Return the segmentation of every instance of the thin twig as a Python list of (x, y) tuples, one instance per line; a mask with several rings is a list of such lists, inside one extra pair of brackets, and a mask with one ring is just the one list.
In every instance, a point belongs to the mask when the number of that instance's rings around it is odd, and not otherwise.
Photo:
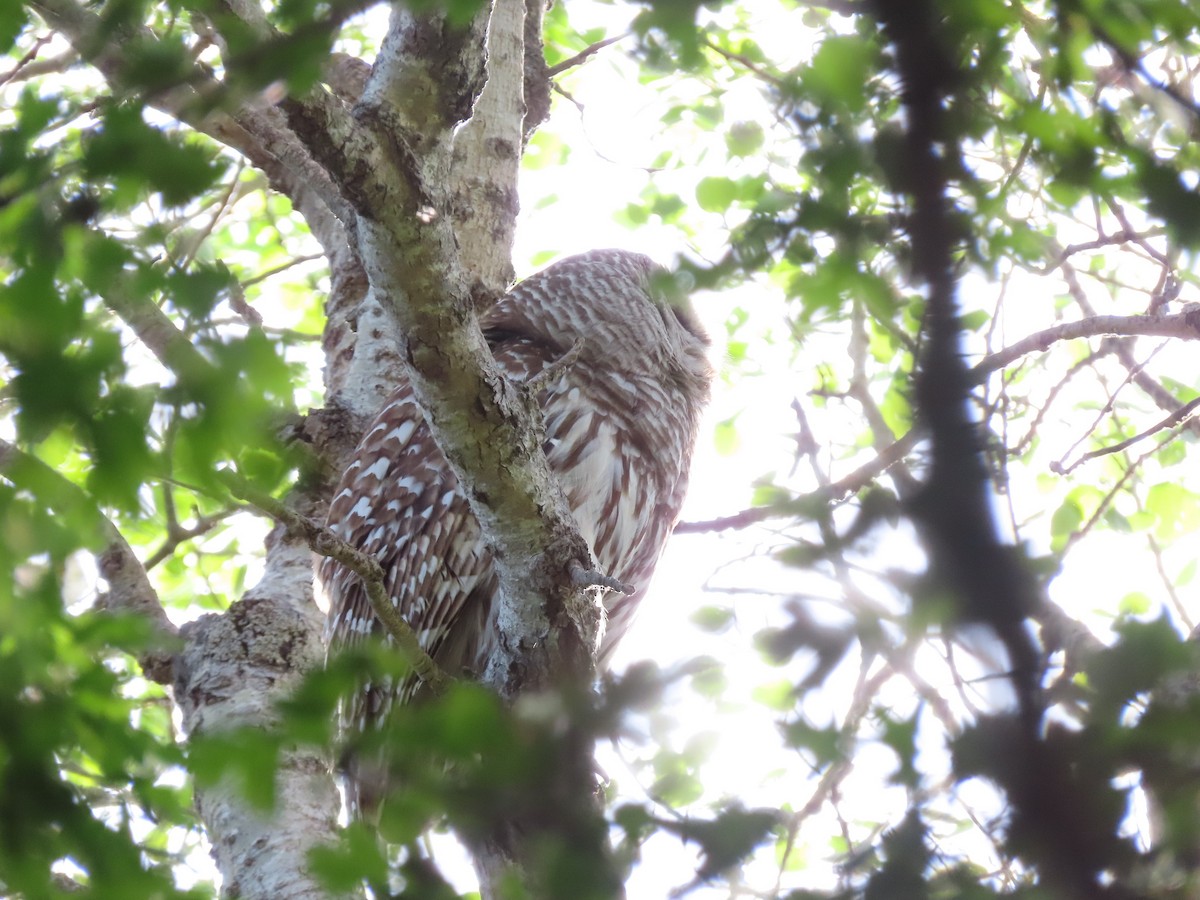
[(1155, 446), (1132, 461), (1118, 480), (1100, 500), (1090, 518), (1080, 528), (1069, 535), (1062, 549), (1058, 555), (1060, 562), (1065, 559), (1067, 553), (1077, 543), (1086, 536), (1107, 511), (1118, 494), (1141, 466), (1160, 449)]
[(1196, 397), (1151, 427), (1127, 439), (1116, 444), (1085, 453), (1068, 467), (1063, 467), (1059, 464), (1052, 464), (1051, 468), (1057, 474), (1066, 475), (1087, 461), (1121, 451), (1160, 431), (1182, 424), (1200, 404), (1200, 397)]
[(112, 284), (102, 291), (104, 303), (121, 318), (161, 363), (182, 381), (196, 383), (209, 382), (219, 375), (218, 370), (192, 343), (188, 337), (153, 301), (146, 293), (137, 289), (132, 276), (122, 273), (114, 277)]
[[(1101, 234), (1097, 239), (1071, 244), (1061, 249), (1052, 260), (1039, 270), (1035, 270), (1037, 274), (1047, 275), (1064, 265), (1071, 256), (1079, 253), (1104, 247), (1129, 243), (1136, 241), (1139, 236), (1134, 230), (1124, 228), (1110, 235)], [(1150, 229), (1147, 234), (1154, 236), (1164, 234), (1165, 228)]]
[(569, 370), (578, 359), (585, 345), (584, 338), (579, 338), (574, 343), (564, 354), (551, 362), (535, 375), (526, 380), (525, 385), (531, 392), (536, 393), (545, 387), (550, 381)]
[(1027, 450), (1037, 436), (1040, 427), (1051, 409), (1054, 402), (1061, 392), (1073, 378), (1085, 369), (1095, 365), (1097, 361), (1116, 351), (1116, 341), (1104, 341), (1098, 351), (1089, 354), (1074, 364), (1050, 390), (1037, 409), (1033, 420), (1023, 437), (1008, 452), (1010, 456), (1020, 456)]
[[(225, 520), (239, 512), (244, 511), (245, 507), (239, 505), (207, 516), (200, 516), (192, 526), (184, 527), (169, 519), (167, 539), (144, 562), (145, 569), (149, 571), (174, 554), (179, 545), (189, 540), (203, 536)], [(170, 487), (164, 485), (164, 501), (171, 494)]]
[(1173, 84), (1157, 79), (1146, 68), (1144, 62), (1119, 43), (1108, 30), (1091, 17), (1085, 17), (1089, 27), (1100, 42), (1109, 48), (1126, 72), (1139, 76), (1148, 86), (1166, 95), (1194, 117), (1200, 118), (1200, 106)]
[(11, 70), (0, 75), (0, 86), (13, 82), (27, 80), (40, 74), (61, 70), (78, 58), (74, 51), (68, 51), (49, 60), (42, 61), (39, 71), (29, 72), (37, 63), (37, 58), (43, 47), (53, 39), (53, 35), (46, 35), (36, 39), (31, 48), (19, 59)]
[(709, 48), (728, 61), (737, 63), (758, 77), (777, 88), (783, 89), (787, 86), (783, 80), (767, 71), (764, 67), (756, 63), (744, 55), (732, 52), (721, 47), (710, 38), (706, 38), (705, 43)]
[[(1063, 462), (1080, 444), (1097, 431), (1104, 420), (1111, 415), (1114, 421), (1120, 426), (1115, 409), (1118, 396), (1126, 386), (1132, 383), (1135, 371), (1140, 371), (1145, 363), (1136, 365), (1134, 370), (1128, 372), (1122, 383), (1113, 390), (1109, 391), (1106, 401), (1099, 411), (1095, 415), (1092, 422), (1077, 438), (1059, 459), (1050, 463), (1049, 468), (1057, 474), (1065, 474)], [(1147, 359), (1148, 363), (1162, 348), (1164, 344), (1151, 353)], [(1099, 371), (1098, 377), (1107, 390), (1107, 381)]]
[(547, 75), (553, 77), (569, 69), (581, 64), (600, 50), (612, 44), (631, 36), (633, 32), (625, 32), (618, 35), (606, 38), (589, 46), (582, 51), (548, 68)]
[(749, 508), (727, 516), (709, 520), (679, 523), (674, 532), (678, 534), (716, 532), (746, 528), (769, 519), (811, 515), (813, 510), (843, 499), (847, 496), (856, 493), (884, 472), (903, 460), (904, 456), (917, 444), (918, 433), (913, 429), (881, 451), (872, 459), (848, 475), (822, 488), (775, 505)]
[(240, 282), (244, 288), (257, 284), (298, 265), (317, 260), (325, 259), (325, 253), (315, 253), (296, 256), (285, 262), (272, 268), (263, 271)]
[(1178, 594), (1172, 578), (1168, 575), (1165, 566), (1162, 547), (1151, 533), (1147, 538), (1155, 563), (1156, 568), (1175, 613), (1184, 626), (1187, 633), (1191, 634), (1195, 628), (1195, 623)]
[(245, 159), (241, 157), (225, 188), (216, 200), (216, 208), (207, 222), (196, 231), (186, 236), (182, 253), (172, 263), (178, 270), (184, 270), (194, 259), (201, 246), (211, 235), (221, 220), (232, 207), (235, 201), (234, 197), (243, 183), (239, 178), (247, 165)]
[(568, 568), (572, 583), (581, 587), (602, 587), (617, 591), (624, 594), (631, 594), (635, 592), (635, 586), (629, 584), (585, 566), (577, 560), (572, 560)]

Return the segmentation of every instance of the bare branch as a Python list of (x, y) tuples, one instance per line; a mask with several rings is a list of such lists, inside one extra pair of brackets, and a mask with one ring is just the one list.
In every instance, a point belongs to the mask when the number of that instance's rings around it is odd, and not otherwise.
[(767, 71), (765, 67), (748, 58), (747, 56), (727, 50), (711, 39), (705, 39), (705, 45), (729, 62), (737, 63), (760, 79), (776, 88), (782, 88), (786, 86), (783, 80)]
[[(394, 7), (390, 29), (352, 120), (348, 120), (331, 95), (319, 93), (284, 103), (290, 121), (314, 154), (338, 177), (355, 212), (358, 245), (375, 297), (395, 314), (415, 394), (483, 529), (497, 549), (501, 617), (514, 632), (493, 657), (495, 687), (506, 696), (563, 672), (590, 669), (592, 641), (579, 630), (598, 629), (600, 611), (592, 594), (572, 584), (568, 570), (571, 560), (592, 562), (592, 553), (579, 534), (557, 483), (549, 473), (534, 426), (540, 413), (534, 398), (502, 377), (473, 315), (472, 279), (459, 257), (445, 184), (456, 127), (468, 118), (484, 81), (486, 10), (465, 27), (450, 27), (441, 12), (415, 12), (400, 5)], [(507, 654), (521, 655), (524, 665), (511, 665)], [(556, 598), (553, 609), (534, 598)]]
[(152, 352), (162, 365), (175, 374), (181, 381), (200, 382), (210, 381), (219, 374), (215, 366), (199, 352), (189, 339), (153, 301), (150, 297), (134, 289), (131, 278), (117, 275), (108, 290), (103, 292), (104, 301), (130, 328), (146, 347)]
[(1056, 474), (1065, 475), (1070, 473), (1087, 461), (1121, 451), (1163, 430), (1183, 424), (1200, 404), (1200, 396), (1190, 401), (1154, 425), (1127, 439), (1106, 447), (1084, 453), (1073, 463), (1065, 468), (1060, 464), (1052, 464), (1051, 468)]
[(524, 37), (524, 96), (525, 106), (522, 126), (524, 142), (528, 142), (539, 126), (549, 118), (552, 82), (546, 62), (543, 30), (544, 18), (547, 5), (543, 0), (524, 0), (525, 6)]
[(1027, 354), (1047, 351), (1052, 344), (1060, 341), (1108, 335), (1172, 337), (1187, 340), (1200, 340), (1200, 308), (1190, 308), (1181, 313), (1169, 316), (1094, 316), (1077, 321), (1063, 323), (1033, 334), (985, 358), (970, 370), (974, 382), (980, 382), (990, 372), (1006, 367)]
[[(169, 519), (166, 540), (144, 561), (144, 568), (149, 571), (171, 556), (182, 543), (202, 536), (213, 530), (219, 524), (245, 508), (238, 506), (210, 515), (197, 517), (195, 524), (185, 528)], [(166, 496), (170, 496), (169, 487), (166, 492)]]
[(1158, 79), (1148, 71), (1143, 61), (1128, 50), (1094, 17), (1085, 16), (1088, 26), (1099, 41), (1109, 49), (1126, 72), (1137, 75), (1151, 88), (1164, 94), (1195, 118), (1200, 118), (1200, 106), (1175, 85)]
[(264, 270), (253, 276), (240, 282), (243, 289), (267, 280), (296, 266), (324, 258), (324, 254), (302, 254), (291, 258), (287, 261), (269, 269)]
[(73, 50), (68, 50), (53, 57), (42, 59), (37, 58), (44, 46), (49, 42), (50, 38), (46, 36), (37, 39), (34, 44), (9, 71), (0, 75), (0, 86), (11, 83), (18, 83), (38, 77), (63, 71), (71, 66), (78, 58), (78, 54)]
[(879, 453), (871, 460), (843, 478), (832, 482), (826, 487), (794, 498), (785, 502), (769, 506), (748, 508), (737, 513), (711, 520), (678, 523), (675, 534), (703, 533), (742, 529), (770, 519), (811, 516), (813, 512), (859, 491), (888, 469), (901, 462), (917, 443), (918, 435), (916, 431), (910, 431)]
[(576, 54), (548, 68), (547, 74), (551, 77), (557, 76), (563, 72), (580, 65), (593, 55), (604, 48), (631, 36), (633, 32), (624, 32), (624, 33), (606, 38), (593, 44)]
[[(1095, 414), (1091, 423), (1076, 439), (1062, 455), (1059, 460), (1053, 461), (1049, 464), (1050, 470), (1060, 473), (1064, 470), (1063, 461), (1082, 443), (1098, 429), (1105, 419), (1111, 416), (1114, 420), (1119, 422), (1114, 412), (1118, 396), (1133, 380), (1134, 372), (1141, 370), (1141, 363), (1136, 368), (1129, 372), (1123, 381), (1114, 389), (1110, 390), (1104, 404)], [(1161, 350), (1161, 345), (1151, 356)]]
[[(856, 300), (851, 311), (851, 340), (849, 348), (853, 367), (849, 388), (849, 396), (857, 402), (871, 430), (874, 444), (882, 453), (896, 441), (895, 435), (886, 421), (871, 392), (865, 362), (870, 356), (865, 304)], [(901, 456), (888, 470), (902, 496), (913, 496), (920, 487)]]
[[(1122, 228), (1118, 231), (1108, 235), (1103, 234), (1093, 240), (1075, 243), (1060, 249), (1053, 260), (1039, 270), (1038, 274), (1047, 275), (1064, 265), (1073, 255), (1090, 250), (1098, 249), (1109, 246), (1125, 244), (1143, 237), (1131, 229)], [(1148, 235), (1159, 235), (1165, 233), (1165, 229), (1157, 228), (1146, 231)]]
[[(1168, 411), (1175, 409), (1180, 405), (1179, 399), (1169, 390), (1143, 369), (1138, 367), (1129, 349), (1129, 341), (1114, 341), (1116, 345), (1116, 353), (1122, 364), (1133, 373), (1133, 381), (1161, 410)], [(1200, 436), (1200, 420), (1192, 418), (1182, 424), (1194, 435)]]

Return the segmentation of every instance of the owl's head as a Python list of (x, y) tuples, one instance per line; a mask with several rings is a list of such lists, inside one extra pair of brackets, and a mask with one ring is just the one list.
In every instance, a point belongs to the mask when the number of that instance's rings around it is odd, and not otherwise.
[(507, 333), (538, 339), (561, 355), (582, 338), (581, 362), (632, 374), (646, 374), (679, 381), (685, 389), (706, 395), (713, 372), (707, 356), (710, 342), (687, 297), (667, 271), (643, 254), (621, 250), (597, 250), (565, 258), (518, 284), (483, 316), (482, 325), (490, 334)]

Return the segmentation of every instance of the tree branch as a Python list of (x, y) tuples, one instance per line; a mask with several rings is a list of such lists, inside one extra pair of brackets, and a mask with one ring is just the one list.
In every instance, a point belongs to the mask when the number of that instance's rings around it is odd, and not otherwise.
[[(1200, 340), (1200, 309), (1190, 309), (1172, 316), (1092, 316), (1078, 321), (1063, 323), (1038, 332), (986, 357), (969, 370), (972, 383), (980, 383), (992, 372), (1002, 369), (1032, 353), (1047, 351), (1055, 342), (1108, 335), (1173, 337), (1188, 340)], [(890, 467), (898, 463), (917, 443), (918, 432), (909, 432), (885, 449), (874, 459), (825, 489), (814, 491), (781, 504), (750, 508), (717, 519), (679, 523), (675, 530), (677, 534), (702, 533), (741, 529), (772, 519), (793, 517), (806, 514), (818, 505), (837, 501), (860, 490)], [(1168, 427), (1176, 421), (1173, 414), (1158, 427)]]
[(969, 371), (975, 383), (981, 382), (988, 373), (1006, 367), (1027, 354), (1046, 351), (1054, 343), (1065, 340), (1106, 335), (1171, 337), (1189, 340), (1200, 340), (1200, 307), (1169, 316), (1095, 316), (1054, 326), (1029, 336), (986, 357)]
[(361, 577), (373, 610), (394, 640), (397, 648), (413, 668), (415, 674), (437, 695), (443, 694), (453, 682), (421, 646), (413, 630), (398, 612), (390, 599), (381, 565), (375, 558), (358, 550), (325, 528), (266, 494), (255, 489), (239, 477), (224, 471), (222, 480), (233, 494), (251, 504), (280, 523), (291, 533), (305, 541), (314, 553), (332, 558)]
[(211, 383), (220, 376), (216, 366), (197, 350), (190, 340), (146, 294), (135, 289), (131, 278), (119, 273), (102, 294), (105, 304), (122, 319), (165, 368), (174, 373), (180, 381), (194, 385)]
[(144, 567), (147, 572), (174, 554), (179, 545), (185, 542), (202, 536), (233, 515), (242, 511), (244, 507), (239, 506), (230, 509), (226, 509), (212, 515), (198, 516), (194, 525), (184, 528), (172, 519), (168, 523), (167, 536), (161, 545), (144, 561)]
[(768, 506), (750, 508), (731, 515), (711, 520), (679, 523), (673, 533), (680, 534), (714, 532), (744, 528), (770, 519), (812, 515), (814, 510), (822, 509), (860, 491), (881, 474), (900, 462), (915, 446), (920, 435), (918, 431), (911, 430), (850, 474), (822, 488), (781, 503)]
[(563, 72), (580, 65), (596, 53), (608, 46), (632, 36), (633, 32), (626, 32), (608, 37), (590, 45), (578, 53), (548, 68), (547, 73), (550, 77), (555, 77)]
[(1014, 550), (1001, 542), (990, 507), (979, 425), (971, 417), (969, 402), (973, 375), (964, 362), (953, 261), (955, 236), (950, 178), (961, 169), (960, 135), (949, 112), (964, 82), (943, 42), (947, 33), (945, 13), (931, 0), (873, 0), (874, 9), (895, 52), (895, 70), (901, 84), (905, 119), (905, 167), (911, 206), (912, 274), (927, 286), (926, 341), (915, 384), (917, 416), (930, 435), (932, 456), (926, 481), (911, 510), (931, 556), (931, 573), (956, 595), (959, 619), (987, 624), (1005, 646), (1018, 703), (1017, 717), (997, 717), (992, 725), (994, 737), (1011, 742), (996, 776), (1012, 804), (1009, 841), (1024, 848), (1046, 883), (1065, 897), (1092, 898), (1105, 895), (1097, 876), (1103, 862), (1083, 849), (1077, 838), (1091, 824), (1081, 819), (1086, 803), (1078, 797), (1061, 757), (1051, 753), (1043, 739), (1042, 653), (1025, 620), (1038, 609), (1039, 591)]
[[(268, 539), (267, 565), (262, 579), (224, 613), (206, 615), (180, 629), (185, 644), (177, 659), (173, 692), (188, 739), (195, 743), (251, 731), (278, 736), (282, 703), (293, 696), (303, 675), (322, 664), (321, 624), (312, 600), (312, 554), (305, 543), (277, 533)], [(339, 799), (329, 760), (318, 745), (288, 742), (280, 746), (273, 771), (275, 804), (268, 810), (247, 800), (245, 786), (234, 776), (195, 786), (195, 806), (212, 840), (212, 853), (222, 877), (222, 895), (250, 900), (330, 900), (330, 893), (307, 866), (311, 848), (337, 840)]]
[[(597, 569), (541, 450), (541, 411), (531, 390), (508, 381), (498, 369), (473, 312), (504, 279), (496, 265), (475, 255), (508, 245), (511, 221), (478, 247), (458, 242), (452, 171), (482, 173), (503, 153), (504, 175), (481, 182), (491, 188), (511, 184), (521, 147), (523, 116), (512, 123), (494, 123), (456, 148), (455, 136), (478, 108), (485, 81), (486, 9), (458, 28), (438, 9), (416, 11), (397, 3), (384, 43), (349, 124), (330, 96), (319, 94), (283, 102), (291, 126), (338, 182), (355, 215), (353, 234), (370, 284), (371, 298), (394, 316), (403, 361), (426, 421), (459, 481), (494, 555), (499, 586), (496, 602), (499, 640), (481, 680), (509, 702), (525, 692), (591, 681), (602, 618), (599, 588), (574, 583), (572, 568)], [(546, 836), (545, 825), (514, 813), (492, 823), (486, 834), (469, 839), (486, 898), (497, 897), (504, 880), (528, 881), (533, 853)], [(591, 738), (581, 731), (572, 739), (566, 769), (546, 775), (548, 791), (570, 791), (572, 810), (595, 818), (590, 792)], [(518, 81), (506, 85), (494, 72), (495, 86), (518, 94), (482, 103), (482, 114), (511, 115), (521, 112), (522, 67), (498, 52)], [(497, 196), (492, 214), (515, 216), (515, 206)], [(494, 37), (516, 45), (518, 36), (497, 26)]]
[(1119, 452), (1161, 431), (1181, 425), (1186, 421), (1200, 404), (1200, 396), (1181, 406), (1163, 419), (1141, 432), (1115, 444), (1084, 453), (1074, 463), (1065, 467), (1058, 463), (1052, 463), (1051, 468), (1056, 474), (1067, 475), (1089, 460)]
[(552, 81), (546, 61), (543, 31), (544, 15), (549, 5), (542, 0), (525, 0), (524, 35), (524, 111), (522, 129), (523, 139), (526, 144), (540, 125), (548, 118), (550, 113)]

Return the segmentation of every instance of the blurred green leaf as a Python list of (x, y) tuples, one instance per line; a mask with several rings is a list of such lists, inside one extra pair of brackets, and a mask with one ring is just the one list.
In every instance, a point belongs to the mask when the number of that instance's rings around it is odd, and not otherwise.
[(875, 49), (872, 44), (856, 36), (830, 36), (822, 41), (803, 75), (803, 85), (820, 101), (831, 101), (843, 106), (850, 112), (859, 112), (864, 108), (868, 92), (864, 90), (875, 54)]
[(735, 182), (728, 178), (716, 176), (711, 176), (703, 179), (696, 185), (696, 197), (701, 208), (710, 212), (726, 212), (737, 197), (738, 188)]
[(215, 159), (213, 152), (196, 143), (190, 143), (144, 123), (140, 109), (131, 105), (114, 105), (104, 111), (102, 124), (86, 142), (82, 161), (88, 177), (95, 180), (112, 179), (120, 192), (130, 197), (145, 188), (160, 193), (164, 203), (174, 206), (182, 205), (212, 186), (223, 172), (224, 166)]

